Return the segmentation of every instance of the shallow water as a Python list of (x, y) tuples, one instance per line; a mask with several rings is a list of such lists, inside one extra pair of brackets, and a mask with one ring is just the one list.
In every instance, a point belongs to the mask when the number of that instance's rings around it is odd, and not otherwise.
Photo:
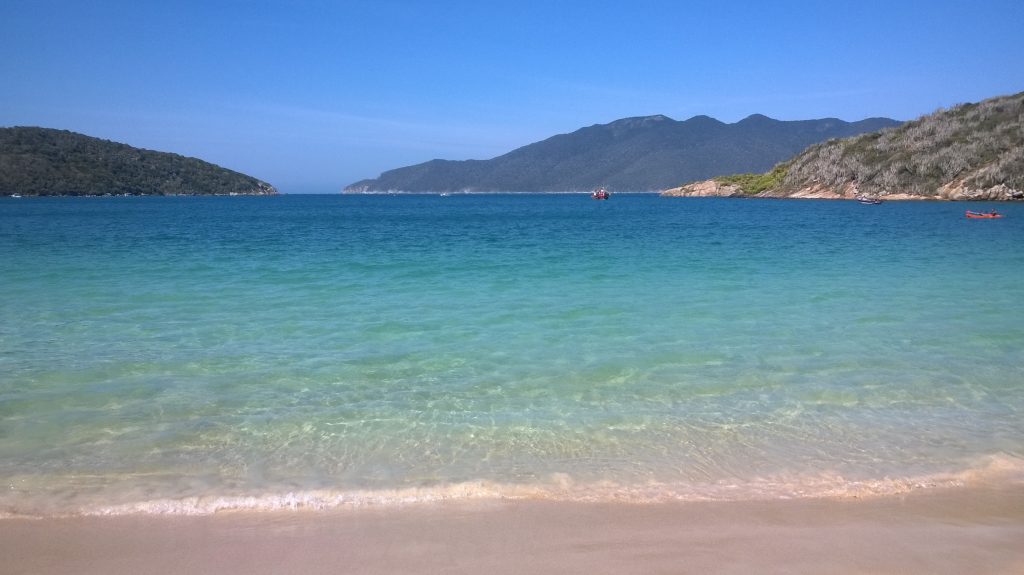
[(1024, 252), (1024, 205), (998, 205), (1004, 220), (966, 221), (963, 210), (992, 208), (983, 204), (919, 202), (863, 206), (853, 202), (689, 199), (620, 195), (601, 203), (582, 195), (502, 195), (498, 196), (324, 196), (253, 198), (182, 198), (24, 199), (0, 201), (0, 439), (0, 511), (48, 514), (135, 511), (199, 512), (224, 507), (324, 506), (446, 497), (552, 497), (572, 499), (744, 498), (890, 491), (1024, 469)]

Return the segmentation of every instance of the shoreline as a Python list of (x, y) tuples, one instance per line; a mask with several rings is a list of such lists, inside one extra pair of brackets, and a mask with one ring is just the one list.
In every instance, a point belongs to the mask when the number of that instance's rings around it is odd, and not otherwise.
[(1024, 573), (1024, 485), (983, 485), (860, 499), (813, 499), (635, 504), (534, 501), (454, 501), (415, 505), (327, 511), (227, 512), (203, 516), (130, 516), (0, 520), (0, 547), (5, 573), (223, 573), (562, 573), (566, 572), (609, 573)]
[(0, 494), (0, 519), (68, 519), (86, 517), (149, 516), (208, 516), (220, 513), (244, 513), (267, 514), (298, 512), (335, 513), (371, 508), (395, 509), (442, 504), (468, 504), (494, 502), (544, 502), (552, 504), (608, 504), (641, 505), (705, 503), (762, 503), (775, 501), (860, 500), (894, 498), (978, 488), (1011, 490), (1024, 487), (1024, 460), (1003, 454), (991, 454), (962, 469), (911, 476), (886, 475), (877, 479), (847, 478), (834, 474), (777, 476), (739, 482), (673, 482), (620, 483), (607, 479), (596, 481), (578, 481), (563, 472), (534, 483), (507, 483), (484, 479), (434, 485), (359, 489), (284, 489), (279, 491), (206, 493), (177, 497), (143, 497), (145, 489), (135, 486), (137, 499), (115, 500), (132, 491), (126, 484), (94, 493), (76, 502), (67, 489), (36, 493), (28, 499), (18, 497), (20, 486), (36, 483), (37, 479), (25, 477), (11, 479), (8, 494)]

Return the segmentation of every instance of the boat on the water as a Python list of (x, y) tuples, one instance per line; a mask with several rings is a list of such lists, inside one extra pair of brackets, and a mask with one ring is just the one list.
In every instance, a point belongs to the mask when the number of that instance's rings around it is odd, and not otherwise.
[(862, 196), (858, 196), (856, 199), (859, 203), (867, 205), (877, 205), (883, 203), (882, 199), (876, 197)]
[(599, 188), (591, 194), (592, 199), (601, 200), (606, 200), (610, 198), (610, 193), (603, 188)]
[(987, 212), (979, 212), (968, 210), (966, 212), (966, 217), (970, 219), (995, 219), (1002, 218), (1003, 215), (994, 210)]

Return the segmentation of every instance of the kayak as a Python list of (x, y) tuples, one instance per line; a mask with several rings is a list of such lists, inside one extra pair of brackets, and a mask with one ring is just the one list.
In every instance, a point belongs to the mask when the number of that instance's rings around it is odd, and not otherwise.
[(1004, 217), (996, 211), (989, 212), (977, 212), (968, 210), (966, 213), (966, 217), (972, 219), (996, 219)]

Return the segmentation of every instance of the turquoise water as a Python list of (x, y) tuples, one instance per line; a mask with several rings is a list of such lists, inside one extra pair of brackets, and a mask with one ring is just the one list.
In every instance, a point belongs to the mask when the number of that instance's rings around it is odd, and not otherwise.
[(692, 199), (621, 195), (600, 203), (581, 195), (505, 195), (497, 196), (325, 196), (246, 198), (5, 199), (0, 205), (0, 514), (156, 512), (188, 513), (230, 508), (327, 507), (457, 497), (538, 497), (575, 500), (723, 499), (883, 493), (1007, 474), (1021, 476), (1024, 441), (1024, 205), (998, 205), (1004, 220), (965, 220), (964, 209), (991, 209), (985, 204), (914, 202), (864, 206), (852, 202)]

